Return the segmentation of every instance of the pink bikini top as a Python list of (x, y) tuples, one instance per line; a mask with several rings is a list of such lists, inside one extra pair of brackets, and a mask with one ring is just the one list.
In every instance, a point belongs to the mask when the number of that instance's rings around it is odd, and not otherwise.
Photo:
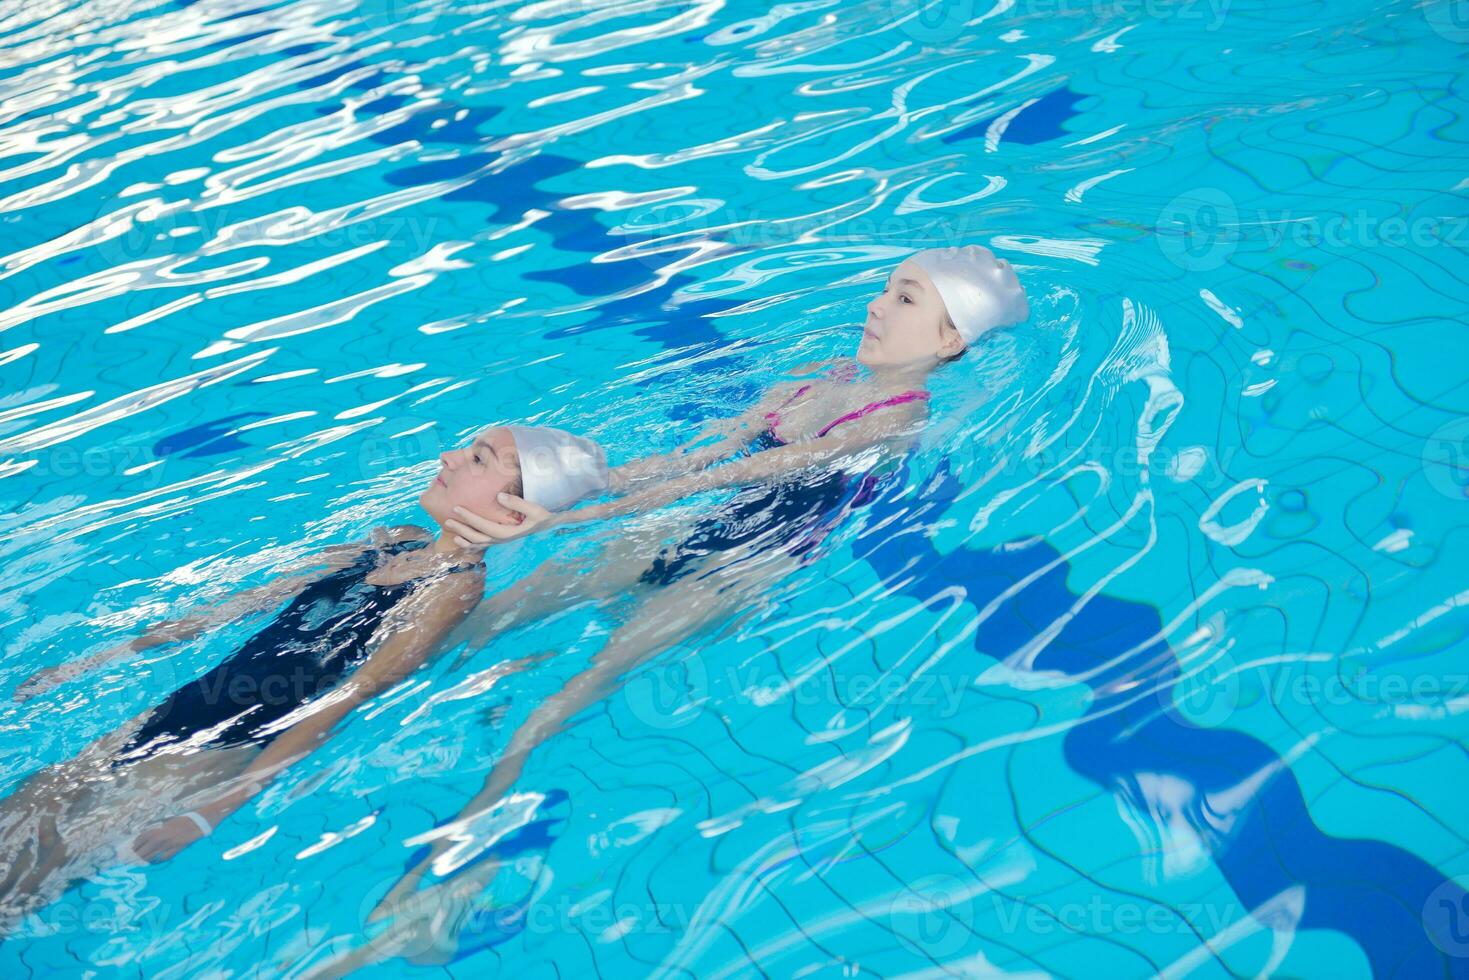
[[(835, 427), (845, 422), (861, 418), (881, 408), (929, 398), (931, 394), (927, 391), (912, 390), (875, 402), (870, 403), (859, 409), (845, 414), (830, 422), (817, 433), (815, 438), (821, 438)], [(773, 440), (782, 445), (790, 444), (779, 437), (776, 428), (779, 423), (779, 410), (767, 413), (765, 417), (769, 422), (768, 431)], [(783, 408), (807, 391), (813, 385), (805, 384), (779, 407)]]

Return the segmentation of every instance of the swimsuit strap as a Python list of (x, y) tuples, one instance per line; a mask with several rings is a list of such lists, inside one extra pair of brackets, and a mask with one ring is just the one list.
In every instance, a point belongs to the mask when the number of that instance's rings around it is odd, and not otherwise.
[(779, 422), (779, 409), (784, 408), (811, 388), (812, 384), (806, 383), (780, 405), (777, 410), (766, 413), (765, 417), (769, 422), (767, 429), (775, 439), (784, 444), (784, 440), (781, 440), (775, 430)]
[[(801, 386), (797, 391), (782, 402), (779, 408), (784, 408), (797, 398), (801, 396), (813, 386), (810, 382)], [(767, 418), (774, 416), (778, 417), (778, 411), (767, 413)]]
[[(415, 538), (391, 543), (378, 550), (390, 555), (396, 555), (408, 550), (420, 550), (428, 546), (432, 543), (430, 539)], [(484, 563), (484, 553), (482, 552), (477, 560), (469, 562), (460, 561), (448, 566), (448, 571), (455, 571), (472, 568)], [(402, 584), (417, 580), (411, 579)]]
[(923, 400), (932, 397), (928, 391), (911, 390), (901, 394), (876, 402), (871, 403), (858, 410), (846, 414), (829, 423), (817, 433), (816, 438), (820, 438), (824, 436), (833, 428), (845, 422), (861, 418), (881, 408), (917, 400)]
[[(931, 397), (931, 392), (919, 390), (911, 390), (867, 405), (860, 409), (843, 415), (829, 423), (816, 434), (815, 438), (822, 438), (833, 428), (845, 422), (861, 418), (881, 408), (905, 403), (916, 400), (925, 400)], [(770, 422), (768, 430), (774, 439), (785, 444), (776, 431), (776, 427), (779, 423), (779, 410), (767, 413), (765, 417)], [(805, 384), (778, 407), (783, 408), (811, 388), (812, 384)]]

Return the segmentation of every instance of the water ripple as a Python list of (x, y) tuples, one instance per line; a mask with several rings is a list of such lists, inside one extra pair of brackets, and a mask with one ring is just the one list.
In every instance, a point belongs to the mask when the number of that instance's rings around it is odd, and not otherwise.
[[(366, 909), (332, 895), (380, 896), (418, 842), (453, 839), (442, 873), (481, 874), (491, 848), (520, 848), (485, 890), (504, 911), (451, 968), (482, 969), (500, 956), (566, 973), (1131, 974), (1462, 974), (1465, 961), (1434, 906), (1462, 899), (1466, 698), (1459, 658), (1469, 608), (1461, 569), (1469, 385), (1454, 361), (1463, 321), (1461, 33), (1430, 7), (1087, 5), (596, 0), (590, 3), (415, 0), (48, 0), (0, 9), (0, 486), (7, 682), (103, 648), (376, 525), (421, 521), (412, 504), (435, 455), (492, 421), (559, 424), (602, 439), (615, 459), (678, 445), (802, 363), (852, 353), (863, 308), (893, 264), (918, 248), (981, 242), (1010, 258), (1030, 291), (1033, 315), (935, 376), (934, 418), (902, 470), (826, 540), (817, 561), (741, 596), (738, 611), (671, 648), (539, 751), (514, 795), (465, 822), (453, 819), (524, 717), (629, 621), (626, 601), (576, 606), (486, 649), (465, 673), (440, 668), (382, 697), (179, 861), (92, 877), (63, 900), (133, 925), (104, 934), (43, 924), (0, 951), (7, 973), (122, 967), (161, 976), (251, 970), (303, 976), (338, 957), (386, 956), (415, 934), (405, 921), (364, 947)], [(0, 709), (11, 783), (124, 723), (244, 636), (230, 628), (191, 647), (98, 670), (45, 698)], [(697, 502), (631, 525), (650, 542), (674, 536)], [(521, 675), (492, 673), (502, 658), (554, 648), (562, 655)], [(596, 528), (555, 542), (579, 562), (613, 532)], [(507, 579), (550, 552), (506, 558)]]

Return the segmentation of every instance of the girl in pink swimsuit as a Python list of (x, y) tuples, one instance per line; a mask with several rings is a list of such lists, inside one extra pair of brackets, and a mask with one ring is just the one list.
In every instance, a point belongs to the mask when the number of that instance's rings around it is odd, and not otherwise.
[[(662, 552), (637, 581), (647, 585), (665, 585), (695, 570), (705, 557), (768, 536), (767, 545), (781, 547), (807, 561), (814, 548), (841, 519), (847, 508), (863, 505), (876, 491), (879, 477), (871, 472), (856, 481), (841, 469), (823, 468), (796, 473), (746, 488), (708, 517), (696, 523), (687, 539)], [(873, 401), (826, 423), (813, 438), (820, 441), (839, 425), (861, 419), (881, 409), (928, 400), (927, 390), (912, 389)], [(790, 445), (777, 431), (780, 409), (796, 401), (814, 386), (808, 382), (764, 417), (769, 424), (747, 447), (752, 454)]]
[[(776, 385), (744, 415), (714, 423), (695, 439), (667, 455), (650, 457), (611, 469), (611, 491), (623, 494), (619, 499), (555, 514), (508, 497), (503, 503), (523, 515), (520, 524), (494, 522), (466, 513), (456, 525), (464, 545), (482, 545), (519, 536), (534, 528), (604, 518), (655, 508), (705, 490), (788, 479), (820, 464), (876, 446), (902, 443), (926, 415), (927, 379), (934, 369), (958, 358), (971, 343), (990, 330), (1023, 322), (1029, 315), (1027, 299), (1012, 267), (981, 246), (923, 249), (900, 264), (889, 277), (881, 293), (870, 302), (855, 361), (838, 361), (817, 381)], [(745, 449), (747, 457), (715, 468), (711, 466)], [(753, 516), (752, 507), (740, 506), (725, 517)], [(858, 382), (859, 366), (867, 368), (868, 380)], [(650, 489), (628, 492), (649, 482), (657, 484)], [(715, 444), (695, 448), (713, 436)]]

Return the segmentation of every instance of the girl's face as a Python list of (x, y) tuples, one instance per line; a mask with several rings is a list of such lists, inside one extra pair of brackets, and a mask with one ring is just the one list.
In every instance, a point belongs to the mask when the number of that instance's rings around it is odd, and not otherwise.
[(869, 366), (907, 364), (952, 356), (964, 348), (963, 338), (947, 322), (947, 312), (941, 297), (926, 273), (914, 262), (905, 259), (892, 273), (880, 294), (868, 304), (863, 336), (857, 352), (857, 360)]
[(469, 446), (440, 454), (441, 469), (432, 483), (420, 496), (419, 502), (432, 518), (442, 526), (446, 520), (459, 519), (452, 509), (458, 505), (471, 512), (502, 523), (515, 523), (516, 513), (498, 503), (497, 495), (501, 492), (518, 493), (522, 485), (519, 460), (514, 440), (508, 429), (495, 427), (477, 434)]

